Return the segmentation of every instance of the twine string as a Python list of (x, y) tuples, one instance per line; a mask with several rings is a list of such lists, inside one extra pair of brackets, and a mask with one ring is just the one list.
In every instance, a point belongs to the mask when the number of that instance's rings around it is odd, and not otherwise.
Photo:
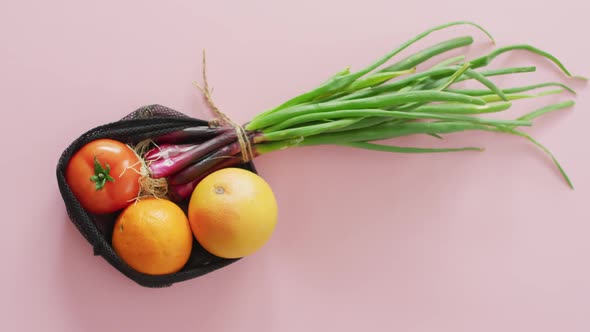
[(206, 70), (206, 57), (205, 50), (203, 50), (202, 70), (203, 82), (203, 87), (196, 83), (195, 84), (202, 93), (207, 105), (216, 117), (208, 123), (211, 126), (227, 125), (231, 127), (235, 130), (237, 139), (240, 147), (243, 162), (248, 162), (254, 159), (254, 155), (252, 145), (245, 128), (234, 121), (220, 110), (215, 104), (212, 97), (212, 92), (209, 87)]

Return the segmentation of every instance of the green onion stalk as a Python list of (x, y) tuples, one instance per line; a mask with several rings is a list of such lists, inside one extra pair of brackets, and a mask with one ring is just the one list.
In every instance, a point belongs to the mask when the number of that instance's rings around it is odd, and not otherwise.
[[(508, 134), (526, 139), (547, 154), (560, 172), (567, 184), (573, 188), (572, 183), (561, 165), (549, 150), (521, 129), (532, 126), (536, 118), (551, 112), (572, 107), (575, 103), (571, 99), (548, 105), (514, 119), (500, 119), (489, 114), (509, 111), (517, 100), (563, 93), (574, 95), (575, 91), (567, 85), (556, 82), (541, 82), (515, 87), (499, 87), (490, 78), (496, 76), (534, 72), (536, 67), (509, 67), (490, 69), (486, 68), (498, 55), (513, 51), (525, 51), (549, 60), (571, 79), (587, 80), (583, 77), (573, 76), (556, 57), (531, 45), (521, 44), (497, 48), (485, 55), (470, 60), (464, 55), (444, 57), (446, 53), (472, 44), (474, 40), (470, 35), (443, 41), (394, 62), (396, 55), (436, 31), (459, 25), (469, 25), (484, 33), (495, 44), (491, 34), (479, 25), (468, 21), (458, 21), (437, 26), (427, 30), (402, 44), (364, 68), (355, 71), (345, 68), (317, 86), (258, 114), (242, 126), (236, 126), (229, 120), (214, 128), (188, 128), (155, 138), (156, 145), (144, 156), (153, 178), (166, 178), (172, 198), (185, 199), (199, 181), (215, 170), (236, 165), (274, 151), (308, 146), (331, 145), (397, 153), (434, 153), (484, 150), (474, 146), (437, 148), (399, 146), (381, 143), (386, 140), (413, 135), (428, 135), (439, 138), (447, 134), (471, 131), (481, 131)], [(472, 80), (479, 85), (479, 89), (456, 89), (456, 83)], [(444, 56), (442, 60), (429, 67), (418, 69), (421, 65), (438, 56)]]

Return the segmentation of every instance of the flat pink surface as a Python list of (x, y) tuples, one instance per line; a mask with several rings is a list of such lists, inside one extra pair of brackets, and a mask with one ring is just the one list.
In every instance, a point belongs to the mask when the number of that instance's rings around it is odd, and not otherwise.
[[(210, 78), (218, 106), (239, 122), (309, 88), (350, 64), (356, 70), (428, 27), (454, 19), (474, 20), (490, 30), (499, 46), (526, 42), (555, 53), (574, 74), (590, 75), (587, 0), (537, 1), (387, 1), (72, 1), (5, 1), (0, 7), (0, 83), (2, 115), (2, 211), (0, 331), (402, 331), (407, 332), (590, 331), (590, 211), (590, 163), (587, 128), (590, 121), (588, 88), (565, 78), (551, 63), (521, 52), (498, 57), (493, 66), (537, 65), (538, 72), (497, 79), (504, 87), (543, 81), (569, 82), (579, 90), (576, 107), (542, 118), (528, 131), (555, 152), (577, 187), (570, 191), (545, 155), (522, 139), (491, 134), (471, 133), (451, 136), (442, 144), (486, 146), (486, 152), (437, 155), (399, 155), (332, 147), (305, 148), (264, 155), (255, 164), (275, 190), (280, 206), (280, 221), (272, 240), (258, 253), (220, 271), (164, 289), (146, 289), (136, 285), (100, 259), (68, 220), (53, 171), (62, 150), (86, 129), (117, 119), (144, 104), (159, 103), (198, 117), (207, 117), (192, 81), (200, 80), (201, 50), (207, 48)], [(482, 34), (471, 27), (457, 27), (424, 39), (413, 51), (449, 37), (470, 34), (477, 39), (468, 54), (482, 54), (491, 48)], [(572, 97), (566, 94), (516, 103), (508, 118), (542, 105)], [(427, 137), (410, 137), (401, 143), (426, 146), (436, 141)]]

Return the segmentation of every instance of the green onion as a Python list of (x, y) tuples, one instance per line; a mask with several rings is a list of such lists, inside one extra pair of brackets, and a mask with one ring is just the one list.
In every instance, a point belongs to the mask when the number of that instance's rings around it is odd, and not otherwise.
[(493, 41), (492, 36), (487, 31), (477, 24), (469, 21), (456, 21), (437, 26), (427, 30), (402, 44), (368, 66), (358, 72), (332, 78), (318, 87), (295, 97), (272, 109), (259, 115), (264, 115), (287, 107), (311, 101), (318, 97), (337, 92), (342, 89), (345, 88), (359, 78), (378, 68), (380, 66), (384, 64), (396, 55), (412, 45), (436, 31), (445, 29), (452, 26), (463, 25), (470, 25), (475, 27), (483, 32)]
[[(548, 83), (543, 83), (525, 86), (504, 89), (501, 91), (505, 94), (509, 94), (520, 93), (546, 87), (550, 87), (554, 86), (562, 88), (573, 94), (577, 94), (574, 90), (568, 86), (562, 83), (554, 82), (546, 82)], [(489, 90), (463, 89), (451, 89), (449, 91), (466, 95), (477, 96), (481, 96), (489, 94)]]
[(429, 148), (407, 147), (394, 146), (390, 145), (385, 145), (373, 143), (365, 142), (354, 142), (350, 143), (343, 143), (340, 145), (359, 148), (371, 150), (380, 151), (400, 153), (434, 153), (449, 152), (472, 151), (483, 151), (483, 148), (474, 147), (452, 148)]
[(381, 70), (380, 72), (391, 72), (410, 69), (409, 68), (415, 67), (436, 56), (451, 50), (473, 44), (473, 38), (470, 36), (465, 36), (445, 41), (409, 56), (403, 60), (400, 61)]
[(382, 108), (414, 102), (433, 102), (448, 101), (459, 102), (478, 105), (484, 105), (485, 101), (480, 98), (447, 92), (435, 91), (413, 91), (404, 93), (389, 93), (370, 97), (351, 100), (322, 102), (324, 103), (307, 104), (290, 107), (251, 121), (245, 128), (249, 130), (258, 130), (271, 125), (287, 120), (292, 117), (305, 114), (312, 112), (325, 112), (344, 109)]
[[(471, 151), (483, 151), (478, 147), (407, 147), (377, 143), (379, 141), (414, 135), (428, 135), (439, 138), (452, 133), (479, 131), (506, 134), (526, 139), (548, 155), (570, 187), (572, 183), (561, 165), (549, 150), (520, 128), (532, 126), (535, 119), (550, 112), (574, 106), (574, 101), (568, 100), (545, 106), (516, 118), (503, 119), (486, 117), (487, 113), (502, 114), (518, 107), (518, 101), (566, 92), (575, 93), (573, 89), (564, 83), (550, 82), (533, 82), (510, 88), (499, 86), (489, 77), (535, 72), (535, 66), (486, 68), (497, 57), (511, 51), (524, 51), (544, 58), (555, 64), (568, 79), (586, 79), (573, 74), (552, 54), (527, 44), (520, 44), (497, 48), (485, 55), (467, 61), (464, 54), (449, 57), (447, 53), (473, 43), (473, 37), (467, 36), (450, 39), (422, 49), (402, 59), (389, 63), (395, 56), (436, 31), (459, 25), (469, 25), (484, 33), (495, 43), (490, 34), (479, 25), (464, 20), (440, 25), (418, 34), (358, 71), (353, 71), (348, 67), (338, 72), (319, 85), (293, 97), (278, 105), (259, 113), (244, 126), (256, 156), (280, 150), (306, 146), (332, 145), (395, 153), (429, 153)], [(225, 145), (203, 157), (186, 171), (182, 171), (172, 178), (185, 183), (201, 178), (206, 171), (198, 165), (206, 165), (210, 170), (219, 166), (211, 156), (221, 160), (238, 156), (237, 143), (231, 142), (231, 148)], [(466, 89), (454, 88), (455, 84), (471, 80), (484, 86), (479, 89)], [(433, 66), (422, 68), (425, 62), (432, 59), (437, 60)], [(534, 93), (530, 92), (543, 88), (558, 88)], [(209, 142), (206, 146), (220, 146)], [(447, 57), (438, 61), (437, 56)]]
[[(476, 68), (486, 66), (498, 56), (505, 53), (516, 50), (521, 50), (530, 52), (541, 56), (549, 60), (558, 66), (566, 75), (571, 77), (573, 76), (565, 67), (560, 60), (551, 54), (533, 46), (524, 44), (514, 45), (499, 48), (486, 55), (476, 59), (469, 61), (475, 69)], [(586, 79), (580, 76), (579, 75), (578, 78)]]

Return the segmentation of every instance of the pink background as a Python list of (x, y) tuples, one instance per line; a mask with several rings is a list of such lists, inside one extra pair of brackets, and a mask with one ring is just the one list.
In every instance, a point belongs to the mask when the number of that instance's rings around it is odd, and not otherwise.
[[(590, 330), (590, 213), (588, 209), (590, 186), (587, 125), (590, 121), (588, 89), (580, 83), (576, 107), (539, 120), (530, 132), (556, 153), (577, 187), (570, 191), (546, 157), (533, 146), (518, 138), (478, 133), (449, 136), (448, 144), (486, 146), (486, 152), (437, 155), (399, 155), (330, 147), (296, 149), (259, 157), (255, 164), (274, 189), (280, 204), (280, 223), (271, 241), (257, 254), (215, 273), (164, 289), (140, 288), (93, 254), (91, 248), (67, 219), (53, 172), (58, 158), (68, 143), (87, 129), (118, 118), (144, 104), (159, 103), (199, 117), (207, 117), (192, 81), (200, 79), (201, 49), (207, 49), (215, 100), (226, 113), (240, 122), (316, 84), (348, 65), (359, 68), (432, 25), (458, 19), (474, 20), (489, 29), (501, 45), (526, 42), (554, 52), (575, 73), (589, 76), (588, 1), (566, 0), (544, 3), (530, 0), (402, 2), (388, 0), (340, 1), (54, 1), (5, 1), (0, 7), (0, 85), (3, 120), (2, 209), (0, 331), (439, 331), (557, 331), (580, 332)], [(519, 52), (500, 57), (493, 65), (538, 65), (539, 72), (495, 80), (506, 87), (545, 80), (568, 81), (550, 63)], [(448, 37), (469, 33), (477, 39), (469, 54), (480, 54), (490, 49), (483, 35), (471, 28), (454, 28), (425, 39), (414, 51)], [(544, 104), (570, 97), (566, 95), (516, 103), (511, 117)], [(417, 137), (400, 140), (405, 144), (429, 145), (434, 139)]]

